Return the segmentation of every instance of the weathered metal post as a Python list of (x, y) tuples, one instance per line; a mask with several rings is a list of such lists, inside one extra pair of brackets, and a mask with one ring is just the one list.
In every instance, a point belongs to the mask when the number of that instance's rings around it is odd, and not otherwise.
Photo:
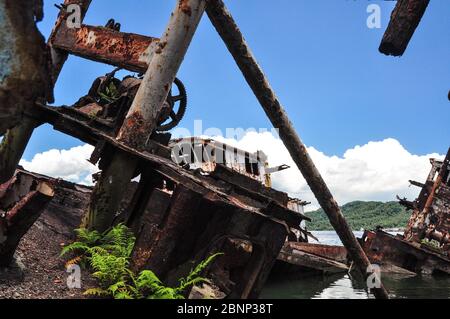
[[(305, 146), (301, 141), (263, 72), (253, 55), (237, 25), (222, 0), (209, 0), (206, 11), (211, 21), (219, 34), (222, 38), (244, 76), (274, 127), (278, 129), (280, 137), (321, 206), (324, 210), (352, 259), (363, 275), (367, 278), (367, 272), (370, 262), (362, 249), (345, 219), (338, 205), (309, 155)], [(372, 290), (377, 298), (389, 298), (386, 291), (382, 285), (381, 288)]]
[[(118, 140), (133, 148), (142, 149), (146, 144), (150, 136), (156, 127), (159, 116), (176, 75), (185, 55), (205, 9), (206, 0), (178, 0), (167, 27), (159, 42), (150, 46), (149, 66), (143, 80), (117, 137)], [(102, 173), (93, 193), (86, 223), (88, 228), (103, 231), (110, 227), (123, 195), (123, 191), (128, 185), (136, 169), (138, 163), (136, 159), (131, 159), (125, 152), (117, 151), (108, 166)]]
[[(37, 120), (24, 115), (22, 121), (16, 126), (10, 129), (6, 132), (5, 136), (0, 145), (0, 184), (9, 180), (13, 175), (29, 141), (35, 128), (41, 124)], [(52, 48), (51, 44), (51, 40), (54, 35), (55, 27), (50, 37), (49, 43), (50, 51), (50, 57), (43, 54), (43, 58), (51, 58), (51, 67), (49, 79), (49, 88), (53, 88), (58, 78), (69, 53)], [(65, 0), (63, 7), (66, 8), (72, 4), (79, 5), (80, 11), (80, 21), (82, 21), (89, 7), (91, 0)], [(59, 14), (56, 22), (56, 26), (66, 21), (68, 13), (64, 8)], [(50, 102), (54, 102), (53, 93), (46, 97)], [(33, 102), (30, 107), (34, 107), (34, 100)], [(48, 93), (52, 93), (50, 89)]]

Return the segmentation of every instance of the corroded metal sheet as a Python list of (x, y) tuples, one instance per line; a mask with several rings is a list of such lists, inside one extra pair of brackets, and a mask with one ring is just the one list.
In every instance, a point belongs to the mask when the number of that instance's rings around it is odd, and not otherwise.
[(364, 250), (371, 262), (382, 266), (389, 265), (394, 265), (412, 272), (426, 274), (432, 274), (443, 273), (450, 274), (450, 259), (446, 256), (430, 249), (429, 247), (413, 242), (406, 240), (400, 235), (394, 236), (388, 233), (379, 230), (375, 232), (371, 231), (366, 231), (360, 241)]

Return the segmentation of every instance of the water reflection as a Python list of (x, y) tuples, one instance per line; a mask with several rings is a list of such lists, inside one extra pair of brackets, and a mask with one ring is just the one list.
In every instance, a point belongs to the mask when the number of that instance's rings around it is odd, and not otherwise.
[(312, 297), (312, 299), (368, 299), (370, 295), (363, 287), (362, 285), (358, 285), (356, 281), (350, 279), (348, 275), (347, 275), (334, 282), (328, 287), (321, 292)]
[[(269, 280), (261, 294), (261, 298), (290, 299), (362, 299), (373, 298), (372, 294), (368, 293), (365, 283), (362, 279), (346, 274), (338, 274), (326, 276), (309, 276), (296, 279), (290, 278), (273, 278)], [(382, 281), (389, 293), (391, 298), (415, 298), (438, 299), (450, 299), (450, 276), (437, 277), (431, 276), (408, 276), (396, 274), (382, 274)], [(315, 236), (319, 239), (321, 243), (333, 245), (341, 245), (340, 241), (335, 232), (329, 231), (313, 232)], [(363, 232), (354, 232), (357, 237), (361, 236)]]
[[(364, 281), (351, 277), (347, 274), (336, 275), (323, 277), (309, 277), (293, 280), (269, 280), (261, 295), (261, 298), (290, 299), (363, 299), (374, 298), (372, 294), (368, 293)], [(421, 276), (407, 277), (399, 275), (389, 274), (384, 274), (382, 278), (384, 284), (389, 293), (391, 298), (450, 299), (450, 277), (445, 277)]]

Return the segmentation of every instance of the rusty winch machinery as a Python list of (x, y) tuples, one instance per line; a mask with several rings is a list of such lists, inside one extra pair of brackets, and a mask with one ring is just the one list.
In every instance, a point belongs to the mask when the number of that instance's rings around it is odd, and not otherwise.
[[(88, 93), (77, 101), (73, 106), (77, 110), (96, 118), (102, 119), (115, 124), (120, 127), (132, 103), (142, 81), (142, 76), (126, 76), (121, 80), (114, 76), (119, 69), (119, 67), (112, 72), (95, 79)], [(156, 131), (161, 132), (169, 131), (178, 125), (182, 119), (186, 111), (187, 103), (187, 95), (185, 87), (181, 80), (175, 78), (160, 114)]]

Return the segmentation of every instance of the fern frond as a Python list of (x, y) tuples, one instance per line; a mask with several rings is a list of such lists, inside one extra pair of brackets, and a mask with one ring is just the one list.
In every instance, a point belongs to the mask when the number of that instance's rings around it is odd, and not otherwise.
[(85, 228), (80, 228), (75, 230), (76, 235), (79, 240), (89, 246), (93, 246), (98, 243), (101, 239), (101, 234), (97, 231), (90, 231)]
[(136, 239), (131, 231), (128, 227), (123, 224), (119, 224), (102, 234), (102, 244), (101, 246), (107, 250), (112, 254), (119, 256), (126, 257), (130, 257)]
[(103, 296), (108, 296), (110, 295), (108, 291), (101, 288), (90, 288), (92, 289), (87, 289), (83, 294), (83, 295), (100, 296), (105, 297)]
[(76, 257), (69, 260), (65, 263), (65, 267), (67, 268), (71, 266), (72, 265), (76, 265), (80, 263), (84, 257), (83, 255), (80, 255)]
[(149, 289), (149, 290), (153, 291), (157, 291), (165, 287), (163, 285), (162, 283), (158, 277), (152, 271), (148, 270), (145, 270), (141, 272), (136, 281), (136, 287), (141, 290)]
[(64, 256), (66, 254), (70, 252), (78, 252), (82, 253), (87, 252), (90, 248), (89, 246), (82, 242), (75, 242), (63, 247), (63, 248), (60, 254), (60, 256)]
[(200, 277), (201, 272), (206, 268), (219, 256), (223, 255), (223, 253), (217, 253), (210, 256), (195, 267), (189, 274), (186, 278), (181, 278), (180, 280), (180, 284), (176, 289), (181, 292), (188, 288), (189, 286), (194, 285), (198, 283), (208, 281), (204, 278)]
[(164, 287), (156, 291), (151, 295), (150, 295), (148, 299), (184, 299), (184, 297), (178, 294), (176, 290), (173, 288), (168, 287)]
[(181, 293), (183, 292), (188, 288), (196, 285), (202, 283), (210, 283), (210, 280), (206, 278), (201, 277), (197, 277), (188, 281), (184, 280), (177, 288), (174, 289), (179, 293)]
[(130, 293), (125, 290), (124, 290), (122, 291), (121, 291), (115, 294), (114, 297), (116, 299), (134, 299), (132, 295)]

